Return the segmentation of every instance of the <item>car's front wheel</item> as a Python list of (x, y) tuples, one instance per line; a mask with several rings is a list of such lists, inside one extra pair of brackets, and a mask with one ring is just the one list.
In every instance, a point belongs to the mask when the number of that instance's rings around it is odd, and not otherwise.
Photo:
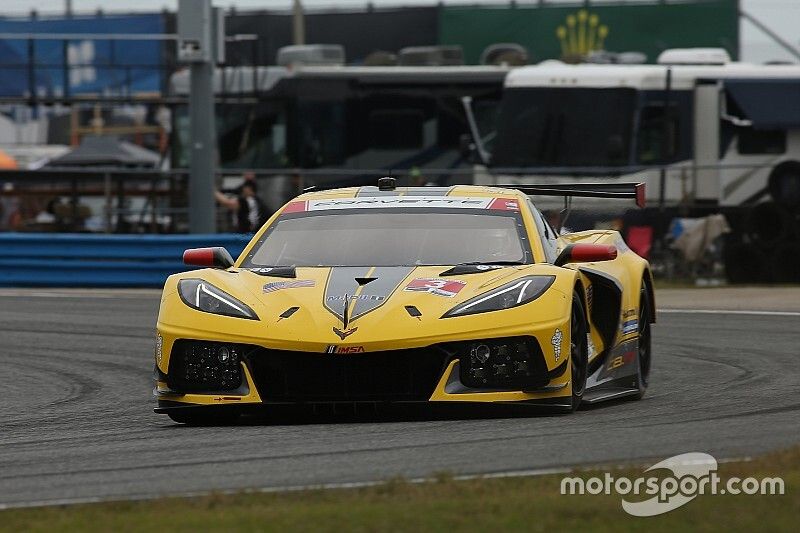
[(585, 391), (588, 374), (588, 349), (587, 324), (583, 305), (578, 292), (573, 294), (570, 327), (570, 360), (572, 393), (571, 404), (572, 411), (576, 411), (582, 400)]

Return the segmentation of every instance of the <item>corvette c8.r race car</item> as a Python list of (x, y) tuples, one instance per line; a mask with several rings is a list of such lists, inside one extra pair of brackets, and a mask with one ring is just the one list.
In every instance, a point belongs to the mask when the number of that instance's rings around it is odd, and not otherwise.
[(397, 188), (392, 178), (381, 178), (379, 185), (304, 193), (287, 204), (260, 229), (235, 262), (223, 247), (186, 250), (183, 262), (203, 268), (169, 276), (165, 284), (158, 318), (155, 357), (157, 412), (189, 424), (232, 418), (253, 409), (280, 405), (432, 403), (448, 402), (534, 405), (572, 412), (581, 404), (628, 396), (640, 399), (647, 389), (651, 360), (651, 324), (655, 321), (653, 286), (648, 263), (629, 249), (617, 231), (598, 230), (558, 235), (528, 195), (585, 196), (643, 199), (643, 185), (584, 185), (505, 188), (472, 186)]

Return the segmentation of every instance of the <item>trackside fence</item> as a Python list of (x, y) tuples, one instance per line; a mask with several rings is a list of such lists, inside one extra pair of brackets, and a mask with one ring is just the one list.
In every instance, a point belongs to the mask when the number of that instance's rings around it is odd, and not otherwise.
[(160, 287), (169, 275), (190, 269), (182, 263), (182, 252), (188, 248), (211, 246), (225, 246), (234, 257), (239, 255), (251, 236), (238, 234), (180, 235), (116, 235), (0, 233), (0, 286), (79, 287)]

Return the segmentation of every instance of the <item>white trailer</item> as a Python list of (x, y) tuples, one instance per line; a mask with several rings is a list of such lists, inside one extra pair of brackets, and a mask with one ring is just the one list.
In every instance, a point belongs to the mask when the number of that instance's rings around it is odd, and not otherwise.
[(479, 154), (484, 156), (485, 172), (476, 172), (476, 183), (489, 185), (503, 183), (557, 183), (585, 176), (604, 183), (646, 181), (648, 201), (670, 206), (736, 206), (756, 202), (770, 193), (780, 201), (800, 204), (800, 65), (760, 65), (731, 62), (724, 50), (710, 49), (665, 50), (656, 65), (569, 65), (554, 61), (512, 70), (507, 74), (495, 133), (476, 142)]

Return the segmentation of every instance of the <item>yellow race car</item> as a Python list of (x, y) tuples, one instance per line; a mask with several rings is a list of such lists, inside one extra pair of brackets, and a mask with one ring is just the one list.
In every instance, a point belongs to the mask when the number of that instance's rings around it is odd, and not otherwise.
[(650, 327), (655, 318), (653, 286), (648, 263), (628, 249), (618, 232), (604, 230), (558, 235), (528, 196), (538, 194), (643, 199), (643, 185), (590, 185), (505, 188), (473, 186), (401, 188), (390, 178), (382, 178), (377, 185), (305, 193), (289, 202), (262, 227), (235, 262), (223, 248), (187, 249), (183, 262), (205, 268), (172, 275), (165, 283), (158, 316), (155, 356), (157, 411), (185, 424), (229, 420), (250, 409), (282, 405), (421, 403), (447, 402), (537, 405), (571, 412), (581, 404), (626, 396), (640, 398), (647, 388), (651, 358)]

